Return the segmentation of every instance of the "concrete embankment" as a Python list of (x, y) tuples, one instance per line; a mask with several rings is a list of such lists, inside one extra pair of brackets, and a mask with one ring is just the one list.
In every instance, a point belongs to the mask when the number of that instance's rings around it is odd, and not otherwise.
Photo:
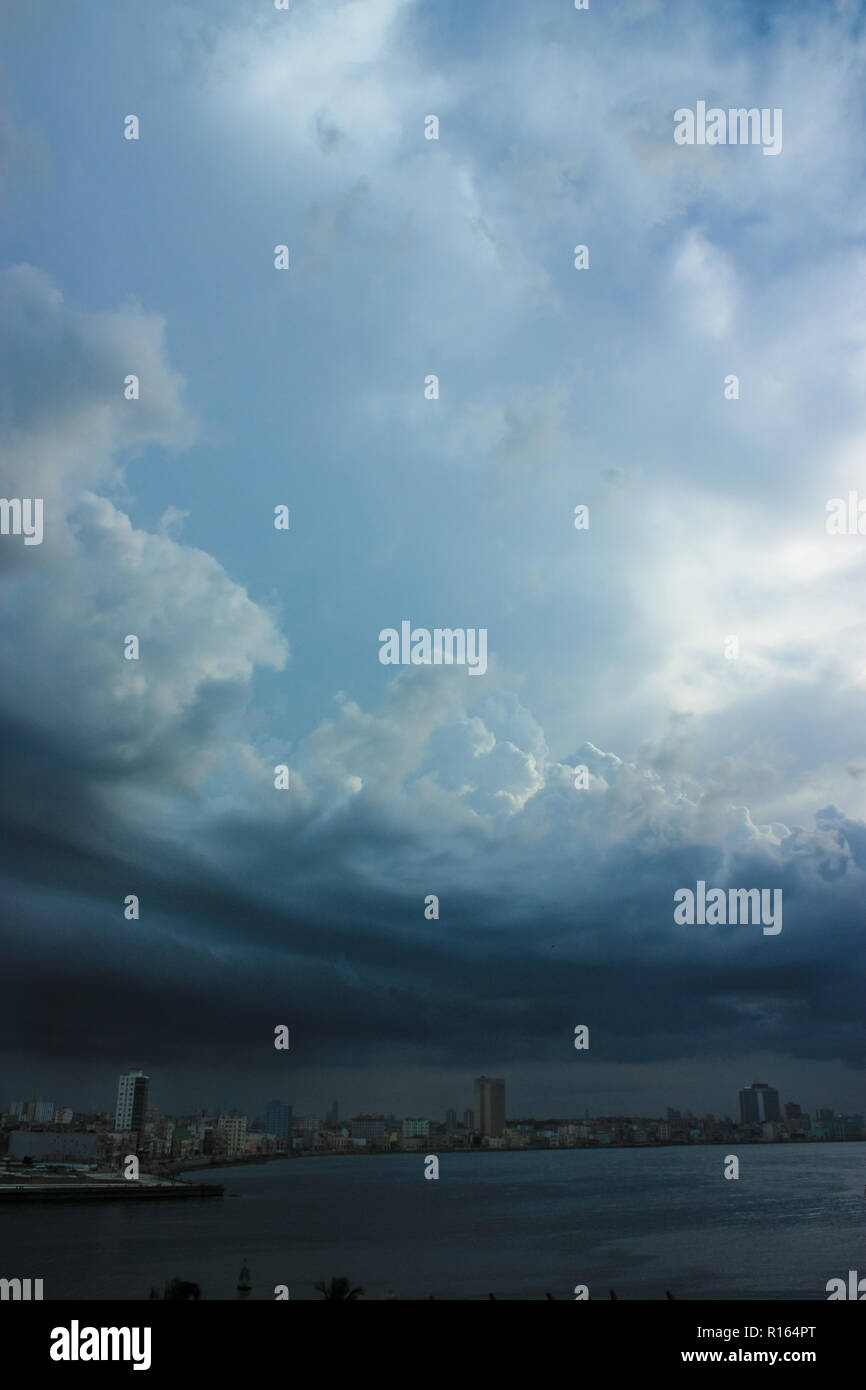
[(28, 1182), (23, 1184), (0, 1184), (0, 1204), (47, 1202), (94, 1202), (110, 1200), (139, 1201), (165, 1199), (222, 1198), (224, 1193), (223, 1184), (157, 1183), (140, 1183), (132, 1181), (85, 1181), (71, 1183)]

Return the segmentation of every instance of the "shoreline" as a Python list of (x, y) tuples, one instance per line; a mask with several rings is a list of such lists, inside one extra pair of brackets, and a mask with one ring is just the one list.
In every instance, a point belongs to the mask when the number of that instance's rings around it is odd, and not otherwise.
[(735, 1148), (815, 1148), (832, 1143), (858, 1144), (866, 1142), (865, 1137), (842, 1140), (727, 1140), (686, 1143), (664, 1142), (649, 1144), (582, 1144), (549, 1147), (533, 1146), (506, 1148), (448, 1148), (437, 1150), (434, 1144), (425, 1150), (363, 1148), (346, 1150), (321, 1149), (235, 1157), (212, 1160), (167, 1161), (145, 1171), (158, 1175), (178, 1174), (182, 1172), (204, 1172), (226, 1168), (254, 1166), (280, 1160), (292, 1161), (304, 1158), (409, 1156), (425, 1158), (428, 1153), (440, 1158), (466, 1154), (489, 1156), (501, 1154), (590, 1151), (650, 1151), (670, 1149)]

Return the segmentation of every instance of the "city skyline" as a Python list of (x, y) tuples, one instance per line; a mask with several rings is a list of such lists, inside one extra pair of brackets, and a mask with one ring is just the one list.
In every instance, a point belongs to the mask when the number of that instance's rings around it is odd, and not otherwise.
[(866, 1142), (866, 1123), (862, 1113), (842, 1114), (830, 1107), (818, 1108), (813, 1118), (798, 1102), (786, 1101), (783, 1113), (778, 1091), (769, 1083), (756, 1080), (738, 1091), (738, 1118), (667, 1107), (665, 1115), (530, 1115), (508, 1114), (506, 1079), (481, 1075), (473, 1078), (474, 1109), (464, 1111), (462, 1125), (453, 1106), (442, 1116), (364, 1110), (339, 1117), (340, 1101), (332, 1096), (325, 1112), (299, 1114), (286, 1099), (271, 1098), (263, 1114), (249, 1113), (245, 1107), (173, 1115), (149, 1103), (150, 1077), (140, 1069), (119, 1075), (114, 1125), (108, 1112), (84, 1115), (65, 1106), (62, 1111), (44, 1097), (10, 1102), (9, 1112), (0, 1112), (0, 1164), (19, 1173), (33, 1163), (89, 1163), (110, 1173), (132, 1153), (152, 1171), (169, 1173), (229, 1162), (260, 1162), (289, 1155), (431, 1151), (435, 1153), (484, 1149), (515, 1150), (684, 1146)]
[[(447, 1126), (452, 1115), (457, 1126), (464, 1127), (470, 1115), (481, 1133), (491, 1133), (489, 1099), (480, 1100), (483, 1085), (484, 1094), (501, 1089), (501, 1102), (493, 1101), (497, 1125), (501, 1119), (586, 1118), (672, 1117), (703, 1119), (707, 1114), (745, 1124), (784, 1119), (791, 1111), (807, 1115), (859, 1113), (856, 1107), (843, 1107), (826, 1097), (811, 1104), (782, 1095), (781, 1089), (766, 1082), (754, 1081), (737, 1089), (735, 1103), (719, 1108), (664, 1105), (658, 1112), (647, 1110), (621, 1110), (583, 1105), (560, 1111), (505, 1107), (506, 1081), (483, 1076), (471, 1079), (474, 1107), (461, 1110), (450, 1105), (443, 1111), (420, 1111), (416, 1105), (415, 1113)], [(138, 1069), (121, 1074), (116, 1083), (117, 1099), (113, 1107), (69, 1107), (68, 1096), (61, 1106), (67, 1114), (116, 1114), (116, 1129), (133, 1128), (132, 1124), (120, 1124), (122, 1094), (131, 1114), (133, 1099), (126, 1099), (126, 1086), (134, 1081), (138, 1116), (151, 1107), (163, 1114), (177, 1116), (246, 1114), (264, 1120), (268, 1126), (273, 1115), (278, 1128), (268, 1131), (277, 1134), (293, 1121), (316, 1115), (326, 1125), (346, 1125), (359, 1117), (409, 1117), (410, 1111), (402, 1112), (390, 1104), (379, 1110), (365, 1103), (357, 1107), (341, 1105), (339, 1099), (330, 1097), (327, 1105), (305, 1107), (276, 1097), (261, 1105), (228, 1104), (167, 1106), (155, 1104), (150, 1092), (151, 1077)], [(0, 1113), (15, 1115), (22, 1104), (35, 1105), (34, 1124), (52, 1122), (45, 1107), (59, 1108), (56, 1102), (34, 1092), (25, 1101), (18, 1099), (7, 1100), (7, 1111), (0, 1106)], [(773, 1097), (768, 1106), (764, 1101), (755, 1104), (754, 1112), (744, 1097), (756, 1091)], [(340, 1119), (334, 1119), (334, 1107), (340, 1111)], [(138, 1089), (143, 1081), (143, 1093)]]

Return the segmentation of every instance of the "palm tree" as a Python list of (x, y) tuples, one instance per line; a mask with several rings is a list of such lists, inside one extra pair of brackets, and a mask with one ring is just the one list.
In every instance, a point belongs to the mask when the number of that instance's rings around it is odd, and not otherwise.
[[(167, 1301), (199, 1301), (201, 1297), (201, 1292), (198, 1284), (175, 1277), (170, 1281), (165, 1282), (162, 1298)], [(149, 1300), (160, 1300), (160, 1294), (152, 1287), (149, 1294)]]
[(200, 1286), (196, 1283), (174, 1278), (166, 1288), (164, 1296), (166, 1300), (179, 1301), (193, 1300), (198, 1302), (201, 1297)]
[(363, 1296), (366, 1290), (362, 1287), (351, 1288), (349, 1279), (341, 1275), (340, 1277), (332, 1277), (330, 1281), (318, 1281), (314, 1286), (316, 1290), (320, 1292), (325, 1299), (332, 1300), (355, 1300)]

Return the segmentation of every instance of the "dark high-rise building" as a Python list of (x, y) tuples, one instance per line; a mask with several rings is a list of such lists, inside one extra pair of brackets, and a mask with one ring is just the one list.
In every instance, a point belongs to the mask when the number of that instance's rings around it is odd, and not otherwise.
[(326, 1113), (326, 1125), (336, 1128), (339, 1124), (339, 1111), (338, 1100), (334, 1098), (329, 1109)]
[(474, 1111), (470, 1109), (465, 1109), (463, 1115), (463, 1122), (464, 1128), (468, 1131), (473, 1131), (475, 1120)]
[(505, 1126), (505, 1080), (483, 1076), (475, 1079), (475, 1116), (476, 1124), (482, 1136), (501, 1137)]
[(804, 1134), (809, 1130), (811, 1122), (810, 1117), (801, 1107), (798, 1103), (789, 1102), (785, 1104), (784, 1110), (786, 1123), (790, 1132)]
[(266, 1131), (287, 1143), (291, 1143), (292, 1133), (292, 1106), (276, 1099), (268, 1103), (266, 1111)]
[(457, 1113), (455, 1109), (450, 1109), (446, 1111), (445, 1122), (446, 1132), (451, 1133), (457, 1128)]
[(780, 1121), (781, 1114), (778, 1091), (765, 1083), (755, 1082), (750, 1086), (739, 1091), (740, 1123), (745, 1124), (757, 1124), (769, 1121)]

